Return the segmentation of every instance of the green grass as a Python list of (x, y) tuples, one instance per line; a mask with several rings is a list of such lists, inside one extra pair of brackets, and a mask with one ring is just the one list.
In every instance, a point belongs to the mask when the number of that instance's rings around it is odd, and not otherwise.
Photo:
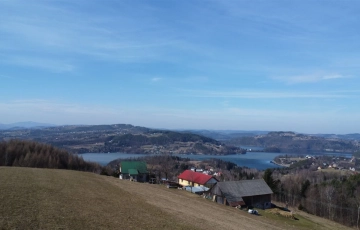
[(108, 182), (101, 176), (89, 173), (66, 170), (34, 169), (28, 168), (12, 168), (0, 167), (0, 229), (194, 229), (193, 227), (183, 223), (162, 210), (148, 203), (139, 197), (131, 194)]
[(263, 217), (272, 220), (276, 222), (280, 222), (286, 226), (290, 227), (288, 228), (301, 229), (319, 229), (319, 227), (325, 227), (308, 219), (302, 216), (298, 215), (294, 215), (296, 219), (297, 220), (292, 219), (282, 216), (273, 214), (263, 210), (258, 210), (259, 214)]

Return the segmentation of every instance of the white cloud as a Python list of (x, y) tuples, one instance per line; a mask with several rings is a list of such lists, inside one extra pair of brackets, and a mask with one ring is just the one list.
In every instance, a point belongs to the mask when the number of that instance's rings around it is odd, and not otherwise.
[(163, 79), (159, 77), (155, 77), (150, 80), (153, 82), (157, 82), (162, 80)]
[(184, 92), (184, 95), (192, 97), (216, 98), (243, 98), (254, 99), (265, 98), (269, 99), (290, 98), (339, 98), (352, 97), (356, 93), (358, 96), (358, 92), (351, 91), (333, 92), (320, 92), (322, 93), (314, 92), (295, 92), (277, 91), (255, 90), (246, 90), (240, 89), (237, 91), (219, 91), (213, 90), (215, 91), (197, 90), (179, 90), (180, 92)]
[[(110, 114), (114, 115), (120, 113), (121, 111), (116, 109), (107, 107), (94, 105), (88, 106), (81, 105), (73, 103), (67, 103), (56, 101), (37, 99), (33, 99), (31, 100), (14, 100), (6, 102), (1, 102), (0, 106), (2, 109), (1, 113), (22, 114), (31, 116), (31, 114), (41, 114), (43, 118), (45, 114), (59, 114), (75, 115), (79, 117), (84, 116), (88, 116)], [(22, 112), (27, 111), (26, 114)]]
[(3, 63), (13, 65), (17, 65), (22, 66), (31, 67), (48, 70), (54, 72), (71, 72), (75, 69), (74, 65), (69, 62), (66, 62), (62, 60), (51, 58), (31, 56), (7, 56), (7, 58), (0, 61), (0, 63)]
[[(57, 124), (107, 124), (126, 123), (130, 124), (156, 128), (193, 129), (207, 129), (276, 130), (289, 130), (301, 132), (335, 132), (339, 133), (354, 132), (359, 128), (357, 124), (350, 127), (338, 127), (338, 123), (332, 122), (344, 116), (344, 111), (331, 110), (327, 110), (325, 119), (323, 110), (318, 109), (303, 111), (290, 111), (286, 109), (256, 109), (244, 107), (236, 107), (234, 106), (222, 108), (189, 110), (185, 109), (172, 109), (160, 107), (147, 106), (130, 108), (131, 107), (122, 108), (93, 105), (90, 106), (72, 103), (47, 100), (17, 100), (5, 102), (0, 102), (0, 120), (4, 123), (11, 123), (21, 121), (33, 121)], [(352, 124), (356, 124), (357, 118), (356, 114), (348, 114), (344, 117)]]
[(282, 77), (276, 76), (278, 77), (272, 77), (272, 79), (287, 83), (288, 84), (293, 84), (308, 83), (312, 83), (329, 80), (339, 79), (343, 78), (347, 78), (348, 77), (340, 74), (311, 74), (309, 75), (304, 75), (288, 76)]
[(205, 76), (191, 76), (189, 77), (185, 77), (184, 80), (185, 82), (190, 83), (201, 83), (208, 82), (209, 80), (209, 78)]
[[(0, 33), (4, 39), (0, 49), (4, 56), (10, 54), (12, 59), (5, 62), (18, 65), (51, 70), (71, 71), (77, 63), (65, 63), (61, 60), (77, 60), (79, 56), (97, 60), (104, 60), (116, 62), (143, 62), (157, 60), (167, 60), (171, 59), (167, 52), (178, 49), (179, 41), (171, 36), (170, 32), (156, 21), (154, 17), (141, 7), (137, 8), (138, 13), (143, 15), (141, 21), (131, 15), (121, 14), (108, 14), (106, 7), (100, 9), (96, 15), (82, 11), (78, 11), (67, 4), (57, 4), (52, 1), (34, 3), (24, 2), (22, 4), (9, 2), (0, 9)], [(53, 58), (54, 62), (41, 65), (42, 61), (56, 54), (58, 59)], [(35, 54), (34, 58), (25, 58), (27, 53)], [(6, 12), (18, 12), (12, 14)]]

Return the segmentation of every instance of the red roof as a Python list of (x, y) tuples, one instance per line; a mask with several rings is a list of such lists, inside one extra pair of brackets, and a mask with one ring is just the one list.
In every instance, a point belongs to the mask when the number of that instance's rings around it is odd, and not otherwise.
[(196, 183), (201, 185), (205, 185), (209, 180), (213, 178), (212, 176), (206, 174), (195, 172), (191, 170), (186, 170), (177, 177), (180, 179), (181, 179)]

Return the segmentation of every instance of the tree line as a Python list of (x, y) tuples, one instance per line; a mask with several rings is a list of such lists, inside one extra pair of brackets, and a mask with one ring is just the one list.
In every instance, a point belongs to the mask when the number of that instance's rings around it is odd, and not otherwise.
[(105, 145), (114, 145), (128, 147), (133, 147), (145, 145), (163, 145), (172, 144), (176, 142), (198, 142), (207, 143), (220, 144), (220, 142), (213, 140), (213, 139), (194, 134), (186, 133), (182, 133), (167, 131), (156, 131), (155, 135), (151, 135), (151, 133), (146, 133), (149, 135), (142, 135), (126, 134), (118, 136), (111, 136), (107, 138)]
[(290, 132), (271, 132), (266, 135), (256, 136), (247, 136), (231, 139), (224, 142), (231, 145), (259, 146), (264, 147), (276, 147), (283, 152), (303, 153), (304, 154), (310, 153), (316, 151), (322, 151), (326, 149), (331, 149), (344, 152), (350, 152), (358, 150), (358, 141), (353, 140), (335, 139), (327, 139), (322, 137), (310, 136), (301, 134), (297, 134)]
[(307, 169), (295, 170), (288, 172), (283, 172), (287, 170), (278, 169), (270, 172), (270, 177), (267, 169), (267, 177), (272, 189), (274, 193), (273, 200), (281, 202), (307, 212), (351, 227), (359, 225), (360, 211), (360, 174), (346, 175), (339, 173), (339, 171), (332, 173), (326, 172), (312, 171)]
[(31, 141), (19, 140), (11, 140), (9, 141), (4, 141), (0, 142), (0, 166), (34, 167), (39, 168), (67, 169), (83, 171), (87, 171), (99, 173), (102, 169), (102, 167), (95, 163), (86, 162), (82, 157), (72, 154), (64, 150), (56, 148), (50, 145)]

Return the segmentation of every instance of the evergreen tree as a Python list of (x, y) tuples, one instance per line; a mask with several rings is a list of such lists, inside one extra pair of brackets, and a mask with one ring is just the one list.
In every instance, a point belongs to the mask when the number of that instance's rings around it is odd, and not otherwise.
[(274, 193), (277, 193), (278, 189), (278, 185), (279, 181), (274, 180), (272, 176), (272, 170), (270, 169), (266, 169), (265, 173), (264, 174), (263, 178), (268, 185)]
[(48, 168), (69, 169), (87, 171), (96, 172), (100, 172), (101, 166), (95, 163), (90, 163), (83, 160), (82, 158), (72, 154), (60, 149), (55, 148), (49, 145), (33, 142), (21, 140), (12, 140), (8, 141), (4, 141), (0, 142), (0, 166), (18, 166), (27, 167)]

